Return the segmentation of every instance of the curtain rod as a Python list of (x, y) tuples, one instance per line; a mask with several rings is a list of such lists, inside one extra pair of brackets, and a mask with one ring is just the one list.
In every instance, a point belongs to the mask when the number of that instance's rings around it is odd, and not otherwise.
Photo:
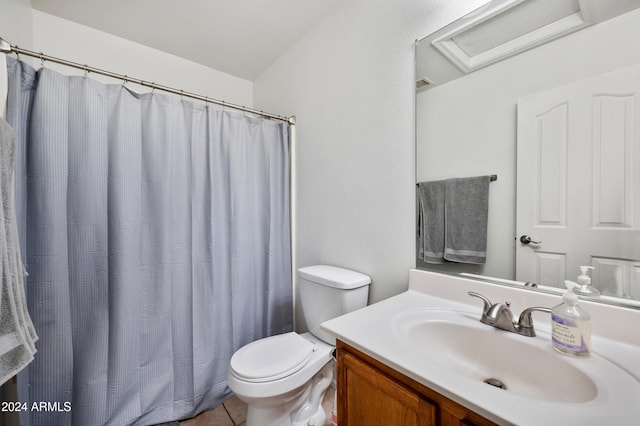
[(0, 52), (7, 54), (11, 53), (20, 54), (40, 59), (43, 64), (47, 61), (83, 70), (87, 73), (93, 73), (121, 80), (125, 83), (130, 82), (154, 89), (194, 99), (228, 108), (250, 113), (274, 120), (283, 121), (290, 125), (296, 124), (293, 117), (289, 118), (226, 102), (195, 94), (135, 78), (105, 70), (43, 54), (42, 52), (37, 52), (21, 48), (16, 45), (12, 45), (0, 37)]

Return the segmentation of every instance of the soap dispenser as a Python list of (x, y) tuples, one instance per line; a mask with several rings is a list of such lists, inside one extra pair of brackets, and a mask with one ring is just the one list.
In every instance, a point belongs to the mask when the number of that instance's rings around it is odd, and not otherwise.
[(591, 342), (591, 336), (590, 315), (582, 308), (577, 304), (578, 300), (578, 296), (571, 291), (566, 291), (563, 295), (563, 303), (553, 307), (551, 311), (552, 327), (552, 344), (555, 349), (565, 354), (580, 357), (588, 356), (590, 352)]
[(565, 280), (565, 285), (567, 289), (572, 291), (576, 294), (585, 296), (598, 297), (601, 295), (598, 289), (591, 285), (591, 278), (588, 274), (588, 269), (596, 269), (591, 266), (579, 266), (581, 273), (577, 279), (577, 283), (569, 280)]

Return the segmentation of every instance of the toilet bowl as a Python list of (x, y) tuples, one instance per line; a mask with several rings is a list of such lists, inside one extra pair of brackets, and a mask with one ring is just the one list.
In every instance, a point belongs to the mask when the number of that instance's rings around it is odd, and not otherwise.
[(227, 377), (228, 386), (236, 396), (248, 404), (246, 426), (293, 426), (324, 425), (327, 417), (321, 404), (325, 392), (333, 380), (335, 367), (333, 356), (335, 339), (320, 330), (320, 323), (353, 310), (366, 306), (370, 277), (356, 272), (324, 265), (318, 265), (298, 269), (300, 295), (303, 315), (311, 332), (301, 334), (290, 332), (257, 340), (242, 347), (232, 356)]
[[(308, 425), (310, 416), (315, 418), (313, 424), (324, 425), (325, 415), (321, 405), (321, 399), (332, 380), (334, 367), (332, 355), (333, 347), (313, 337), (310, 333), (298, 334), (292, 332), (259, 340), (243, 347), (233, 355), (227, 379), (229, 386), (237, 396), (248, 404), (247, 425)], [(264, 361), (265, 354), (270, 354), (269, 359)], [(311, 396), (316, 396), (317, 401), (312, 400)], [(264, 359), (257, 363), (255, 359)]]

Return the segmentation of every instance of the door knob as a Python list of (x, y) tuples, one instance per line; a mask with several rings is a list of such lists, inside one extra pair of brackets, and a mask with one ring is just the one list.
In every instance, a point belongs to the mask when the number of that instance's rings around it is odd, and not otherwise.
[(520, 241), (521, 243), (526, 245), (531, 243), (536, 244), (541, 244), (541, 241), (537, 241), (533, 240), (530, 236), (526, 235), (522, 235), (520, 238)]

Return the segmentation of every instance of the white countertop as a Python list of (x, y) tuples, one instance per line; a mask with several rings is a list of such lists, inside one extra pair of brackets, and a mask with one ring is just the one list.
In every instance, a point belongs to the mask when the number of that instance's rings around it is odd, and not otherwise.
[(392, 329), (392, 318), (399, 313), (422, 308), (437, 308), (474, 313), (480, 318), (483, 302), (467, 295), (467, 290), (483, 294), (494, 302), (510, 300), (512, 310), (516, 316), (525, 308), (531, 306), (553, 306), (562, 302), (559, 296), (537, 293), (525, 289), (509, 288), (489, 283), (411, 269), (409, 291), (364, 308), (323, 323), (322, 328), (336, 335), (339, 339), (424, 385), (499, 424), (536, 425), (546, 424), (581, 425), (640, 425), (640, 311), (586, 302), (579, 303), (592, 314), (592, 355), (587, 358), (573, 358), (558, 353), (551, 348), (549, 314), (534, 312), (534, 322), (538, 337), (526, 337), (507, 332), (509, 338), (536, 339), (527, 342), (566, 360), (576, 367), (585, 371), (598, 371), (598, 365), (613, 363), (626, 371), (624, 379), (616, 381), (606, 377), (591, 377), (600, 391), (593, 400), (580, 403), (566, 403), (526, 398), (460, 376), (424, 358), (421, 354), (409, 350), (400, 342)]

